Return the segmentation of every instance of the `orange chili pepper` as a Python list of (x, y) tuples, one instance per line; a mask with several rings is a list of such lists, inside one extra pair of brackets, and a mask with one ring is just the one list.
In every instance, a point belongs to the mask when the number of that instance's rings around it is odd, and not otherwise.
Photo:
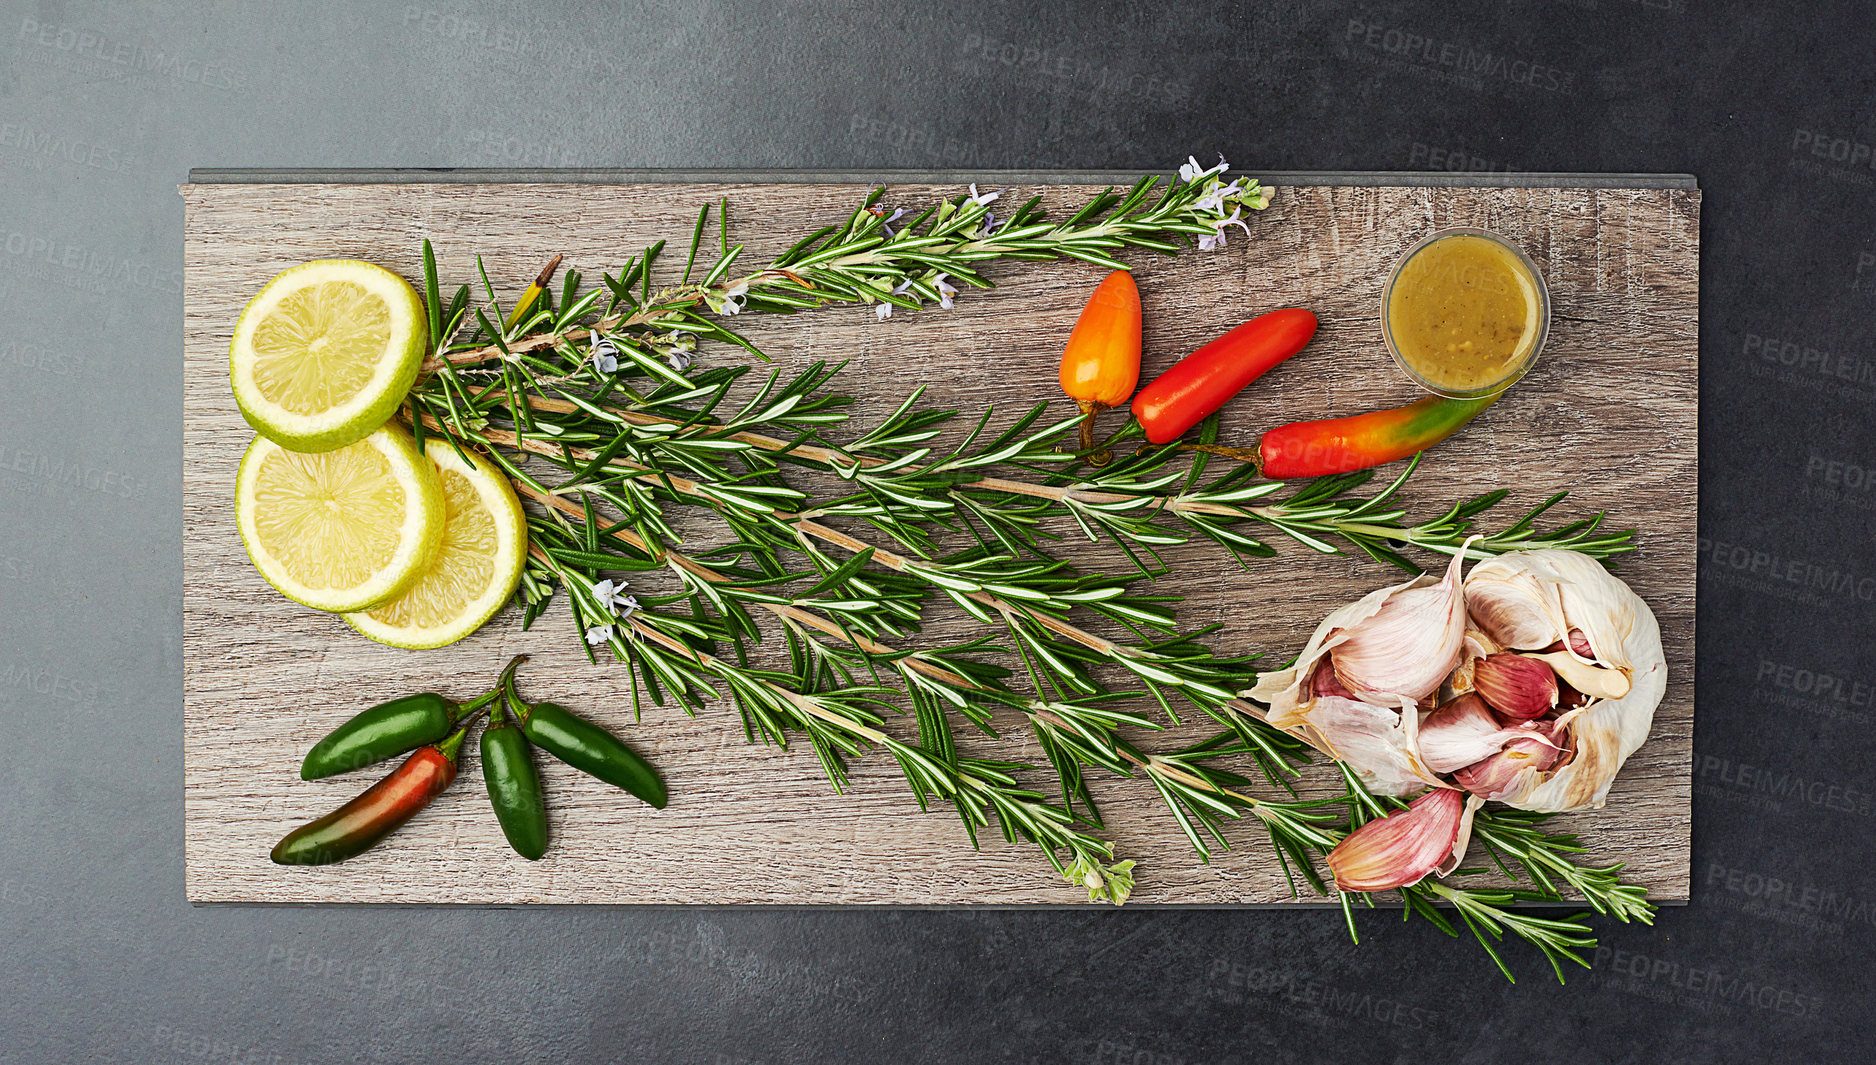
[[(1080, 434), (1082, 451), (1093, 448), (1093, 421), (1099, 413), (1127, 402), (1138, 382), (1141, 358), (1141, 302), (1134, 280), (1128, 271), (1114, 271), (1097, 286), (1074, 326), (1062, 356), (1058, 378), (1065, 393), (1077, 402), (1084, 416)], [(1094, 456), (1095, 465), (1106, 464), (1102, 456)]]

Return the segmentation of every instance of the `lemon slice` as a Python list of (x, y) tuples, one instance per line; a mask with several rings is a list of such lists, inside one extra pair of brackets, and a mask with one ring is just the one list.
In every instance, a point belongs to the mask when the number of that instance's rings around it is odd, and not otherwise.
[(436, 465), (419, 452), (410, 434), (397, 425), (384, 425), (365, 439), (341, 449), (312, 454), (288, 451), (264, 436), (257, 436), (243, 457), (237, 474), (236, 500), (239, 531), (253, 563), (264, 578), (285, 596), (316, 609), (338, 612), (368, 609), (395, 597), (411, 585), (436, 554), (445, 526), (445, 504)]
[(375, 641), (398, 647), (427, 650), (453, 643), (473, 633), (512, 598), (521, 575), (527, 550), (526, 519), (509, 480), (487, 459), (471, 451), (460, 453), (446, 441), (433, 437), (426, 442), (426, 451), (439, 469), (447, 515), (441, 546), (430, 564), (404, 594), (370, 610), (344, 615), (352, 626)]
[(389, 270), (358, 260), (315, 260), (279, 273), (249, 302), (236, 324), (230, 348), (230, 380), (237, 403), (248, 424), (279, 445), (300, 452), (324, 452), (361, 440), (387, 421), (411, 387), (428, 346), (428, 315), (420, 298), (408, 283)]

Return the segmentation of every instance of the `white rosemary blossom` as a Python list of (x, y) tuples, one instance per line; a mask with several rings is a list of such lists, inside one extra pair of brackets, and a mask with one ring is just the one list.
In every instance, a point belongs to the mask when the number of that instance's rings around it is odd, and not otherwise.
[[(881, 301), (875, 308), (876, 317), (882, 321), (891, 318), (895, 306), (888, 302)], [(889, 291), (894, 295), (904, 295), (911, 287), (912, 281), (908, 279)]]
[(744, 280), (734, 285), (718, 289), (708, 289), (703, 292), (703, 299), (713, 313), (733, 316), (740, 313), (747, 304), (748, 281)]
[(614, 374), (618, 367), (617, 357), (619, 350), (612, 340), (603, 338), (592, 345), (590, 357), (595, 369), (604, 374)]
[(628, 582), (606, 579), (594, 583), (591, 590), (600, 607), (621, 618), (629, 618), (640, 606), (634, 596), (623, 594)]
[(614, 625), (607, 624), (588, 627), (584, 634), (586, 642), (590, 645), (598, 645), (608, 642), (614, 634)]

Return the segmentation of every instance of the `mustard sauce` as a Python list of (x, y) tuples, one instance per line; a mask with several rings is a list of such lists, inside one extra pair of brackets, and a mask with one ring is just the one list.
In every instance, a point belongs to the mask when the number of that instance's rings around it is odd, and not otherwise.
[(1513, 250), (1492, 239), (1465, 233), (1437, 239), (1412, 255), (1400, 269), (1391, 288), (1385, 310), (1388, 329), (1401, 362), (1436, 390), (1462, 393), (1489, 389), (1519, 375), (1539, 338), (1543, 307), (1536, 275)]

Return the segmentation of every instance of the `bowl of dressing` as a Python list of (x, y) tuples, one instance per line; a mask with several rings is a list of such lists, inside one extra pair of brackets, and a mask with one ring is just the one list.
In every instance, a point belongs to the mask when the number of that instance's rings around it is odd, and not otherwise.
[(1448, 228), (1431, 233), (1407, 250), (1390, 274), (1382, 294), (1383, 333), (1389, 350), (1399, 367), (1429, 392), (1452, 398), (1473, 399), (1496, 395), (1528, 372), (1544, 345), (1551, 316), (1546, 283), (1531, 259), (1509, 239), (1481, 228)]

